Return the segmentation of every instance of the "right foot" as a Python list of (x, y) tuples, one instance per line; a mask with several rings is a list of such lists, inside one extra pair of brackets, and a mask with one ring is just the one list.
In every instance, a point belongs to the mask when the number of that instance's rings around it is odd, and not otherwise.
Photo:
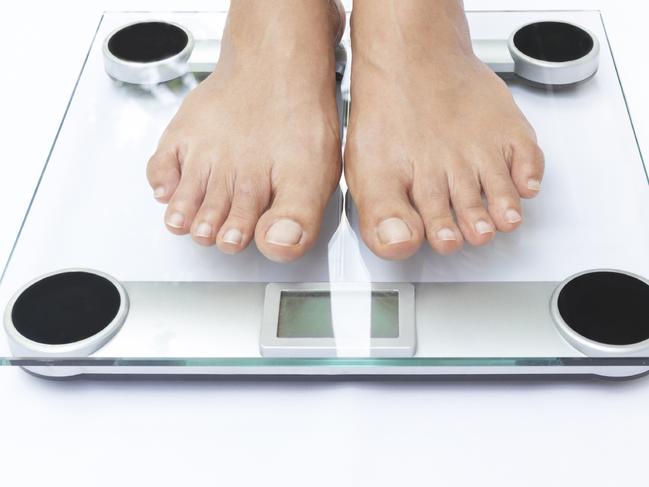
[(302, 256), (316, 241), (324, 209), (339, 181), (341, 164), (338, 118), (335, 96), (335, 67), (334, 48), (344, 24), (344, 13), (332, 0), (280, 0), (269, 2), (262, 0), (242, 0), (232, 4), (223, 38), (220, 58), (214, 72), (188, 95), (165, 131), (147, 167), (147, 175), (157, 200), (167, 204), (165, 223), (170, 232), (179, 235), (190, 233), (195, 241), (203, 245), (215, 245), (226, 253), (240, 253), (254, 238), (259, 250), (272, 261), (287, 262)]
[(517, 107), (507, 86), (473, 54), (469, 32), (461, 2), (457, 0), (355, 0), (352, 24), (353, 55), (351, 92), (352, 106), (346, 141), (345, 176), (359, 214), (360, 228), (364, 241), (375, 254), (386, 259), (404, 259), (414, 254), (425, 239), (442, 256), (456, 251), (466, 242), (478, 246), (490, 242), (497, 232), (513, 232), (523, 221), (520, 198), (532, 198), (538, 193), (543, 172), (543, 154), (537, 143), (534, 130)]

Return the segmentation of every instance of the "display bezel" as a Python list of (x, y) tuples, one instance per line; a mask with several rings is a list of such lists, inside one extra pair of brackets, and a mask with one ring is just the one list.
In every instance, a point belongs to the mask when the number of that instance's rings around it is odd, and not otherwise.
[[(263, 357), (284, 357), (297, 358), (320, 357), (413, 357), (416, 345), (414, 285), (406, 283), (379, 283), (323, 282), (321, 283), (271, 283), (266, 286), (263, 315), (260, 338), (260, 352)], [(346, 337), (322, 338), (291, 338), (278, 336), (280, 303), (283, 292), (296, 293), (305, 291), (339, 293), (343, 296), (348, 296), (352, 293), (366, 292), (370, 295), (374, 292), (395, 292), (398, 300), (398, 336), (394, 338), (367, 338), (358, 340)]]

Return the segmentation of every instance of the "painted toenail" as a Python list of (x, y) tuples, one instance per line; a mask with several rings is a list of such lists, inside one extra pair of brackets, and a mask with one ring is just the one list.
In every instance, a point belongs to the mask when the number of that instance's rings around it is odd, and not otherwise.
[(507, 210), (506, 210), (504, 215), (507, 222), (511, 224), (517, 223), (521, 221), (523, 219), (522, 218), (519, 212), (514, 209), (509, 209)]
[(165, 188), (163, 187), (156, 187), (154, 191), (154, 198), (161, 198), (165, 196), (166, 192)]
[(173, 212), (167, 219), (167, 225), (173, 228), (182, 228), (184, 225), (184, 219), (185, 221), (184, 215), (178, 212)]
[(222, 236), (221, 240), (226, 243), (236, 245), (240, 245), (242, 241), (243, 236), (240, 230), (233, 228), (226, 231)]
[(528, 182), (527, 187), (528, 185), (528, 189), (535, 191), (539, 191), (541, 188), (541, 183), (539, 180), (535, 179), (529, 179)]
[(388, 218), (380, 223), (378, 227), (378, 236), (381, 243), (389, 245), (405, 242), (411, 240), (412, 236), (411, 232), (407, 224), (401, 218)]
[(452, 229), (448, 228), (443, 228), (437, 231), (437, 238), (442, 241), (450, 241), (457, 240), (456, 234), (455, 233)]
[(265, 239), (269, 243), (282, 246), (292, 246), (298, 244), (302, 236), (303, 232), (302, 227), (295, 221), (287, 219), (282, 219), (275, 222), (267, 231)]
[(493, 228), (491, 224), (484, 220), (480, 220), (475, 224), (475, 228), (478, 233), (482, 235), (485, 234), (489, 233), (493, 233)]
[(194, 235), (198, 237), (208, 238), (211, 236), (212, 232), (212, 226), (208, 223), (202, 222), (204, 223), (199, 224), (196, 229)]

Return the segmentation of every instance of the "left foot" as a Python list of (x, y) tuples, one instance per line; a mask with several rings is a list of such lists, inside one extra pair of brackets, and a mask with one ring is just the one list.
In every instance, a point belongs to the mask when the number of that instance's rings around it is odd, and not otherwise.
[[(532, 198), (538, 193), (543, 173), (543, 154), (537, 144), (534, 131), (516, 105), (505, 83), (474, 56), (461, 2), (454, 0), (356, 0), (352, 17), (353, 62), (352, 67), (352, 106), (345, 152), (345, 177), (359, 212), (362, 237), (372, 251), (383, 258), (404, 259), (415, 253), (424, 239), (440, 254), (448, 254), (461, 248), (465, 240), (474, 245), (482, 245), (492, 240), (496, 231), (509, 232), (517, 228), (523, 220), (520, 198)], [(486, 195), (487, 205), (483, 205), (482, 192)]]
[(148, 163), (147, 174), (156, 199), (167, 206), (165, 222), (170, 232), (179, 235), (190, 234), (197, 243), (208, 246), (216, 245), (221, 251), (232, 254), (240, 252), (254, 239), (260, 252), (270, 259), (279, 262), (292, 261), (304, 255), (316, 242), (325, 208), (340, 179), (341, 157), (335, 90), (335, 47), (344, 25), (344, 16), (337, 2), (330, 0), (273, 0), (239, 0), (232, 5), (223, 37), (220, 58), (212, 74), (188, 95), (161, 138), (157, 150)]

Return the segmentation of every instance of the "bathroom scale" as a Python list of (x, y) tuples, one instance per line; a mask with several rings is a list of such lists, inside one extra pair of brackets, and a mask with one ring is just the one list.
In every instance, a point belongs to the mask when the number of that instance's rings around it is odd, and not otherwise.
[[(163, 223), (164, 206), (154, 201), (144, 170), (161, 134), (186, 94), (214, 69), (226, 12), (109, 12), (102, 17), (2, 277), (0, 296), (4, 328), (0, 338), (0, 363), (46, 377), (87, 377), (111, 375), (296, 376), (468, 376), (520, 375), (634, 377), (649, 373), (649, 182), (602, 19), (597, 11), (468, 12), (474, 52), (507, 82), (519, 106), (534, 127), (547, 161), (542, 191), (536, 199), (524, 201), (525, 223), (512, 234), (498, 234), (486, 247), (466, 247), (451, 256), (440, 256), (424, 244), (416, 255), (406, 261), (386, 261), (374, 255), (361, 241), (357, 213), (343, 177), (328, 205), (318, 242), (302, 259), (283, 265), (265, 259), (252, 244), (234, 257), (168, 233)], [(337, 96), (343, 140), (350, 106), (349, 83), (352, 57), (348, 33), (336, 50)]]

